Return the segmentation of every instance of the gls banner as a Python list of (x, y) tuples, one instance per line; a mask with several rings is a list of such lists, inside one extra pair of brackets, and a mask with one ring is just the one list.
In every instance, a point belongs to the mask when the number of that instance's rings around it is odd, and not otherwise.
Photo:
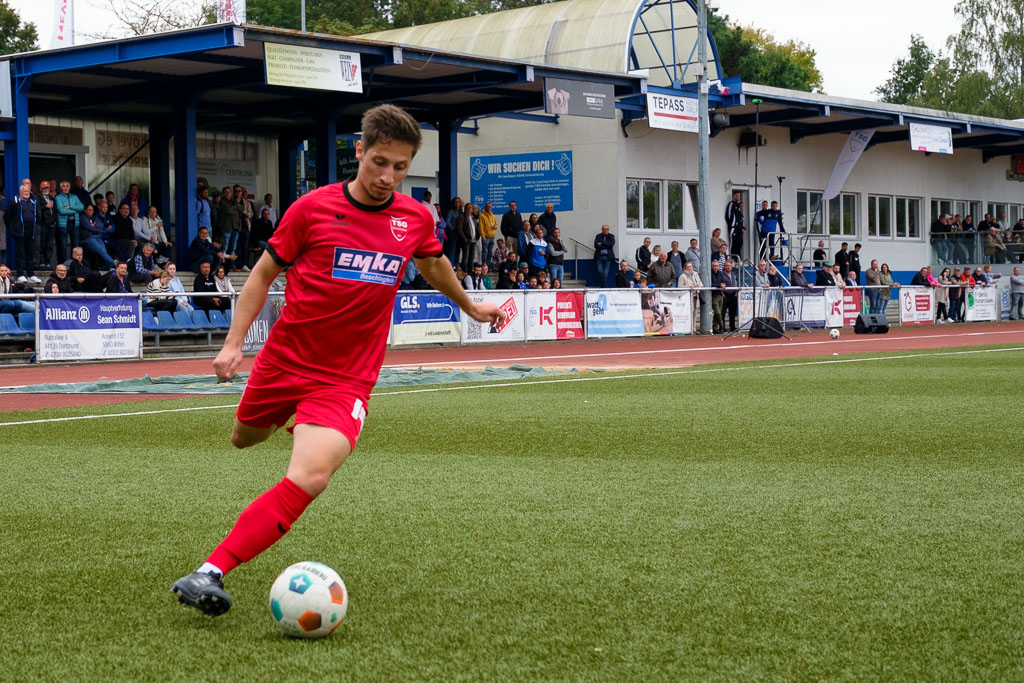
[(39, 361), (55, 361), (138, 358), (142, 355), (141, 301), (133, 297), (88, 298), (81, 297), (69, 297), (60, 299), (43, 298), (39, 300), (36, 347)]
[(392, 345), (400, 345), (451, 342), (461, 341), (461, 310), (443, 294), (435, 292), (423, 292), (421, 293), (400, 293), (394, 304), (392, 320)]
[(582, 292), (541, 291), (527, 291), (526, 302), (527, 339), (531, 340), (584, 339), (583, 321), (584, 297)]

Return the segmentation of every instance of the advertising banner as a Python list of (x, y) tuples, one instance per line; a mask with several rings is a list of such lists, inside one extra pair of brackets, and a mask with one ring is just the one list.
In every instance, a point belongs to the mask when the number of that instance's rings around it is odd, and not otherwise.
[(362, 93), (362, 89), (360, 53), (325, 49), (312, 47), (264, 42), (266, 84), (273, 85), (342, 92)]
[(789, 326), (794, 326), (799, 323), (811, 328), (821, 328), (827, 325), (825, 289), (785, 289), (785, 320)]
[(573, 165), (572, 150), (546, 152), (470, 157), (470, 186), (471, 202), (482, 206), (486, 202), (491, 202), (495, 213), (499, 215), (507, 211), (509, 201), (516, 201), (518, 210), (524, 214), (543, 212), (546, 204), (552, 203), (556, 212), (573, 210)]
[(74, 13), (73, 0), (55, 0), (55, 10), (53, 31), (49, 48), (55, 49), (74, 45)]
[(900, 314), (900, 323), (904, 325), (925, 325), (934, 323), (935, 298), (933, 289), (918, 287), (903, 287), (898, 290), (899, 294)]
[(644, 336), (645, 332), (641, 308), (640, 291), (637, 289), (617, 290), (598, 290), (586, 292), (585, 301), (588, 338)]
[(107, 359), (142, 358), (141, 300), (131, 297), (88, 298), (80, 297), (67, 297), (59, 299), (43, 298), (39, 300), (36, 347), (39, 361), (73, 361)]
[(823, 199), (828, 200), (835, 198), (840, 192), (854, 167), (873, 136), (875, 129), (866, 129), (851, 132), (841, 151), (829, 181), (823, 193)]
[(614, 85), (566, 79), (550, 78), (545, 77), (544, 81), (545, 103), (545, 112), (550, 114), (605, 118), (610, 119), (615, 117)]
[[(261, 186), (260, 178), (257, 163), (251, 160), (228, 160), (206, 159), (196, 159), (196, 168), (197, 176), (205, 180), (212, 191), (219, 190), (225, 186), (241, 185), (251, 192)], [(262, 196), (253, 203), (262, 204)]]
[(912, 150), (926, 152), (946, 154), (953, 154), (952, 130), (948, 127), (930, 125), (918, 123), (910, 123), (910, 145)]
[(283, 293), (270, 293), (263, 307), (250, 327), (243, 342), (242, 351), (246, 353), (257, 351), (265, 345), (271, 328), (280, 316), (285, 300)]
[(693, 330), (693, 310), (692, 293), (688, 291), (677, 291), (661, 289), (640, 290), (641, 298), (641, 308), (645, 334), (649, 336), (656, 335), (674, 335), (691, 334)]
[(698, 101), (695, 97), (691, 98), (648, 92), (646, 98), (647, 102), (648, 124), (651, 128), (658, 128), (698, 134), (699, 125), (698, 112)]
[(566, 292), (547, 290), (526, 292), (526, 334), (528, 340), (547, 340), (584, 339), (583, 321), (584, 297), (583, 292)]
[(850, 327), (854, 326), (858, 317), (862, 311), (863, 299), (863, 290), (859, 289), (845, 288), (842, 295), (843, 307), (843, 327)]
[(476, 303), (491, 303), (497, 305), (505, 312), (507, 317), (503, 325), (499, 327), (486, 323), (481, 323), (467, 317), (462, 326), (462, 343), (496, 342), (501, 341), (523, 341), (526, 337), (526, 329), (524, 309), (525, 303), (525, 292), (501, 292), (469, 291), (470, 300)]
[(461, 340), (461, 310), (442, 294), (435, 292), (424, 292), (413, 294), (399, 294), (395, 301), (392, 319), (392, 345), (400, 345), (457, 342)]
[(780, 320), (784, 320), (784, 302), (783, 291), (779, 289), (773, 290), (767, 290), (762, 287), (755, 292), (750, 288), (738, 291), (738, 324), (742, 325), (749, 322), (753, 316), (755, 298), (758, 317), (770, 317)]
[(965, 318), (968, 322), (983, 321), (996, 321), (1000, 319), (1000, 298), (998, 290), (993, 287), (975, 287), (966, 289), (966, 311)]

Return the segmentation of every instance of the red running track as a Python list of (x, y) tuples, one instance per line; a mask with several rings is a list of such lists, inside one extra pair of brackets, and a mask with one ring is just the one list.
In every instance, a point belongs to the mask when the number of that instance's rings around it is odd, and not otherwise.
[[(847, 329), (839, 340), (832, 340), (822, 331), (792, 333), (792, 341), (751, 339), (739, 335), (725, 340), (717, 336), (591, 340), (574, 342), (538, 342), (509, 345), (392, 349), (385, 354), (385, 366), (400, 368), (480, 368), (488, 365), (501, 367), (516, 364), (549, 368), (616, 369), (666, 368), (713, 363), (770, 360), (790, 358), (1005, 344), (1024, 344), (1024, 323), (1005, 322), (893, 328), (887, 335), (855, 335)], [(0, 369), (0, 386), (139, 378), (147, 374), (153, 377), (167, 375), (212, 374), (212, 356), (177, 360), (153, 360), (71, 365), (27, 365)], [(177, 395), (71, 394), (17, 394), (0, 404), (0, 412), (55, 407), (132, 402), (181, 397)], [(240, 371), (251, 370), (253, 358), (245, 358)]]

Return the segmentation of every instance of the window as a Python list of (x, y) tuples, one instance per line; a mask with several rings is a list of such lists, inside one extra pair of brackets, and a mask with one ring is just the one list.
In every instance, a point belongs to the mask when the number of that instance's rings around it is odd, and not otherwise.
[(821, 202), (822, 193), (818, 191), (801, 190), (797, 191), (797, 233), (823, 234), (822, 212), (825, 210), (823, 205), (819, 211), (819, 202)]
[(643, 181), (643, 210), (642, 225), (644, 230), (661, 230), (662, 223), (661, 218), (661, 183), (658, 181)]
[(868, 201), (868, 237), (892, 238), (892, 197), (884, 196), (869, 196)]
[(988, 203), (987, 207), (987, 212), (991, 215), (993, 220), (998, 220), (1000, 215), (1007, 212), (1007, 205), (1002, 203)]
[(667, 216), (668, 220), (667, 227), (670, 230), (684, 230), (684, 184), (677, 182), (667, 182)]
[(920, 218), (921, 200), (917, 198), (896, 197), (895, 202), (896, 210), (895, 233), (896, 238), (920, 238)]
[(856, 203), (857, 195), (844, 193), (838, 197), (823, 203), (827, 208), (829, 231), (831, 235), (856, 236)]
[(632, 230), (639, 229), (641, 224), (640, 219), (639, 181), (635, 180), (626, 180), (626, 224), (627, 230)]
[(935, 221), (942, 215), (947, 215), (951, 216), (960, 215), (961, 217), (966, 216), (970, 203), (962, 200), (934, 199), (931, 202), (931, 220)]

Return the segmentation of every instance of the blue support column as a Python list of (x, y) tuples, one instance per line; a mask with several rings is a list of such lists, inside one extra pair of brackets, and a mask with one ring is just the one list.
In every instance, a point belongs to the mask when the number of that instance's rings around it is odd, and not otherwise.
[(150, 182), (149, 196), (150, 204), (158, 207), (159, 215), (165, 218), (169, 225), (170, 207), (170, 158), (169, 149), (172, 133), (167, 123), (161, 122), (149, 126)]
[(458, 170), (457, 166), (458, 150), (458, 131), (462, 124), (461, 120), (441, 121), (436, 125), (438, 136), (438, 196), (437, 200), (441, 205), (443, 210), (447, 210), (449, 202), (458, 192)]
[(191, 265), (188, 259), (188, 247), (197, 234), (197, 216), (195, 205), (197, 180), (196, 163), (196, 104), (200, 96), (196, 95), (176, 106), (174, 121), (174, 165), (175, 183), (174, 202), (175, 234), (173, 238), (179, 270), (191, 270)]
[(14, 140), (5, 142), (5, 166), (4, 175), (5, 181), (4, 194), (9, 200), (17, 193), (21, 179), (30, 176), (29, 159), (29, 118), (28, 93), (32, 83), (33, 77), (14, 78), (13, 88), (15, 121), (9, 126), (13, 130)]
[(281, 135), (278, 139), (278, 169), (279, 187), (277, 197), (278, 220), (282, 217), (286, 209), (298, 198), (298, 149), (300, 142), (291, 137)]
[(320, 187), (337, 182), (337, 126), (336, 119), (333, 115), (322, 119), (317, 122), (316, 139), (316, 178), (317, 186)]

